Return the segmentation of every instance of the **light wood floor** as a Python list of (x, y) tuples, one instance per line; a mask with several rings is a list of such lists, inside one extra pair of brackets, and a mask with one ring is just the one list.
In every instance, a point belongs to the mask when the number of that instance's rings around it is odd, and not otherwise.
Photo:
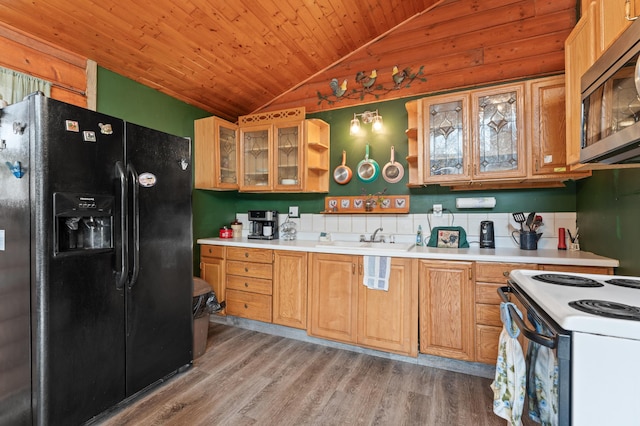
[(194, 362), (193, 368), (179, 375), (98, 423), (103, 426), (124, 425), (373, 425), (503, 425), (507, 422), (492, 414), (492, 393), (489, 379), (332, 348), (210, 322), (207, 352)]

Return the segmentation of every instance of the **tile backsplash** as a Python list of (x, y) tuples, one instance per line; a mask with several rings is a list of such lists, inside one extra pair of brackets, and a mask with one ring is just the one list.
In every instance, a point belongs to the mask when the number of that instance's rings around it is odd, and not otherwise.
[[(496, 247), (519, 247), (512, 237), (512, 232), (521, 229), (510, 213), (450, 213), (445, 211), (442, 216), (437, 217), (432, 214), (386, 214), (382, 215), (368, 214), (364, 215), (312, 214), (303, 214), (298, 218), (289, 219), (297, 224), (298, 239), (309, 240), (317, 240), (321, 232), (330, 233), (333, 240), (357, 241), (362, 234), (369, 238), (376, 229), (383, 228), (377, 235), (383, 235), (388, 239), (392, 234), (397, 242), (413, 242), (419, 225), (422, 227), (425, 242), (429, 240), (430, 228), (441, 226), (459, 226), (465, 229), (471, 247), (479, 247), (480, 221), (493, 220), (496, 243)], [(538, 243), (538, 249), (558, 249), (558, 228), (568, 228), (574, 235), (576, 227), (576, 212), (537, 212), (542, 217), (544, 225), (537, 231), (543, 234)], [(248, 235), (248, 217), (246, 213), (237, 213), (236, 217), (244, 224), (243, 236)], [(279, 216), (281, 223), (288, 219), (285, 213)]]

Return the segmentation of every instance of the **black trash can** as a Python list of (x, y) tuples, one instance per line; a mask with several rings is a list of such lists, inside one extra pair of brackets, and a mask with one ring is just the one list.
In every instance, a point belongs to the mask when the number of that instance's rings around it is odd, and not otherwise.
[(210, 313), (207, 307), (207, 301), (213, 293), (212, 289), (207, 282), (200, 278), (194, 276), (193, 297), (193, 315), (194, 319), (193, 332), (193, 358), (195, 359), (201, 356), (205, 352), (206, 348)]

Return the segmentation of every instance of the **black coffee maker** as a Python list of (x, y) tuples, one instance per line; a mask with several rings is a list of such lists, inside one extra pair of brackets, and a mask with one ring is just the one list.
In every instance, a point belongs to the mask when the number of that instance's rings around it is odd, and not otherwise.
[(279, 233), (278, 212), (269, 210), (250, 210), (248, 213), (249, 225), (250, 223), (248, 239), (259, 239), (270, 240), (279, 238)]
[(489, 220), (480, 222), (480, 248), (495, 248), (495, 244), (494, 225), (493, 221), (487, 221)]

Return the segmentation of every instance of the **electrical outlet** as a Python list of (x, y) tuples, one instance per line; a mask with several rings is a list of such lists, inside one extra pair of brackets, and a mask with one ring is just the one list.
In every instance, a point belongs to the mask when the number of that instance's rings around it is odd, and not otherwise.
[(442, 204), (433, 204), (433, 212), (434, 216), (439, 217), (441, 217), (443, 213), (443, 208)]
[(299, 210), (298, 206), (289, 206), (289, 211), (288, 216), (291, 218), (298, 218), (299, 216)]

